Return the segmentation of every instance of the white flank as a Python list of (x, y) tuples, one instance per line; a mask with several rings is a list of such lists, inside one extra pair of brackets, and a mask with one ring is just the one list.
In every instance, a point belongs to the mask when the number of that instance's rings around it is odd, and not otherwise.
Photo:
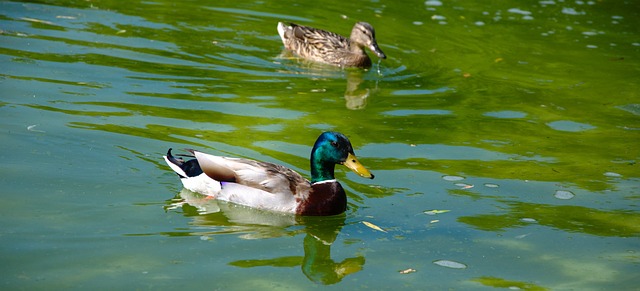
[(182, 178), (181, 181), (184, 187), (194, 192), (209, 196), (217, 197), (220, 192), (221, 188), (220, 182), (210, 178), (205, 174), (203, 173), (198, 176), (186, 178)]
[(222, 189), (217, 197), (221, 200), (227, 201), (238, 204), (266, 210), (289, 213), (295, 213), (297, 207), (297, 203), (295, 197), (289, 193), (279, 194), (274, 194), (258, 189), (234, 183), (224, 183)]

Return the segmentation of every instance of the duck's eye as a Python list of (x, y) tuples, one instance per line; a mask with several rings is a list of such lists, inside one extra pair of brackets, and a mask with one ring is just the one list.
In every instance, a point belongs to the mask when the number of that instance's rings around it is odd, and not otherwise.
[(333, 147), (337, 147), (338, 145), (339, 144), (335, 141), (332, 141), (331, 144)]

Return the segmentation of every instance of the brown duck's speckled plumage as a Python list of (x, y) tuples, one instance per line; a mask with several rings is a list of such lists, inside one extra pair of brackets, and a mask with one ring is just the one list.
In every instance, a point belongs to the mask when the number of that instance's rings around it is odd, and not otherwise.
[(369, 68), (371, 65), (371, 60), (364, 50), (364, 47), (367, 47), (383, 60), (387, 57), (378, 46), (375, 36), (375, 30), (371, 25), (365, 22), (359, 22), (354, 25), (350, 37), (346, 38), (335, 33), (323, 30), (291, 23), (287, 24), (280, 22), (278, 24), (278, 31), (286, 49), (291, 51), (303, 58), (318, 62), (336, 65), (342, 67), (352, 67)]

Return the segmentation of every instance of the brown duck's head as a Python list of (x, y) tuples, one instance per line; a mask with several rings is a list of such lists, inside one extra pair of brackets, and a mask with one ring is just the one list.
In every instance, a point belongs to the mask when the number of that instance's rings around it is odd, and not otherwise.
[(354, 25), (350, 37), (350, 41), (358, 45), (363, 47), (367, 47), (373, 52), (381, 59), (386, 59), (386, 56), (379, 47), (376, 40), (375, 35), (375, 31), (373, 27), (369, 23), (365, 22), (359, 22)]

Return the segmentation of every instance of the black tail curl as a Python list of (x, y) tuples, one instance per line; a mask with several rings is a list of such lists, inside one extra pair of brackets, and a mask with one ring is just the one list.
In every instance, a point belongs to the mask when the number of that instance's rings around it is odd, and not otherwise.
[[(188, 177), (194, 177), (199, 175), (203, 173), (203, 172), (196, 159), (191, 159), (185, 162), (182, 158), (177, 158), (173, 156), (171, 152), (173, 148), (169, 148), (166, 156), (169, 161), (174, 164), (178, 166), (186, 173)], [(177, 156), (191, 157), (195, 157), (192, 155), (179, 155)], [(180, 174), (181, 178), (187, 178), (181, 176)]]

